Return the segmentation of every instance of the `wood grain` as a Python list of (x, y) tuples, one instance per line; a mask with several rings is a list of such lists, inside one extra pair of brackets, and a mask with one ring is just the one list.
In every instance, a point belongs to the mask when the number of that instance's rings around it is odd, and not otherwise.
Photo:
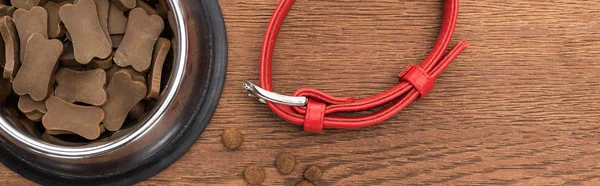
[[(268, 173), (264, 185), (291, 185), (300, 180), (303, 169), (312, 164), (321, 166), (325, 173), (320, 185), (380, 185), (425, 184), (453, 185), (457, 184), (574, 185), (600, 185), (600, 103), (600, 1), (555, 0), (549, 1), (525, 0), (495, 0), (461, 1), (461, 9), (454, 44), (464, 38), (473, 44), (438, 78), (436, 87), (427, 99), (418, 101), (393, 118), (373, 127), (357, 130), (328, 130), (322, 135), (303, 133), (300, 128), (287, 123), (277, 117), (264, 105), (246, 96), (240, 86), (246, 78), (258, 83), (258, 60), (265, 27), (278, 0), (221, 0), (229, 37), (229, 61), (226, 86), (219, 106), (208, 128), (184, 157), (170, 168), (140, 185), (245, 185), (242, 174), (245, 167), (252, 164), (263, 165)], [(337, 96), (354, 95), (361, 98), (374, 95), (395, 85), (397, 74), (409, 63), (419, 63), (427, 54), (435, 42), (441, 21), (442, 2), (438, 0), (299, 0), (286, 20), (278, 41), (273, 68), (275, 88), (280, 93), (291, 93), (301, 87), (314, 87)], [(220, 134), (225, 127), (237, 127), (244, 131), (245, 141), (240, 150), (228, 151), (220, 143)], [(276, 153), (288, 150), (296, 155), (299, 163), (293, 174), (281, 176), (273, 166)], [(31, 183), (5, 168), (0, 168), (0, 185), (19, 185)]]

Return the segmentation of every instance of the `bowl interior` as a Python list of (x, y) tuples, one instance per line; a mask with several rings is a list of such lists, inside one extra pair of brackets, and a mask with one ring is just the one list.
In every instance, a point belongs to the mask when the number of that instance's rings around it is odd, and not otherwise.
[[(186, 40), (185, 36), (186, 32), (181, 9), (178, 4), (178, 0), (169, 0), (168, 15), (169, 18), (165, 25), (164, 31), (161, 36), (172, 40), (172, 47), (164, 64), (161, 87), (161, 93), (159, 99), (150, 101), (148, 100), (142, 100), (148, 105), (145, 109), (144, 116), (136, 121), (128, 117), (122, 129), (115, 132), (104, 132), (99, 139), (91, 141), (74, 135), (57, 135), (55, 136), (44, 133), (44, 129), (41, 122), (34, 122), (26, 118), (24, 114), (19, 111), (17, 104), (19, 97), (13, 93), (2, 103), (0, 103), (0, 128), (1, 132), (18, 141), (25, 143), (28, 147), (39, 151), (50, 150), (82, 151), (91, 150), (98, 150), (112, 146), (126, 139), (130, 139), (135, 138), (135, 135), (141, 133), (140, 129), (147, 129), (152, 123), (154, 117), (164, 111), (164, 105), (170, 103), (172, 94), (176, 91), (179, 85), (176, 80), (183, 76), (184, 57), (181, 57), (179, 49), (185, 49), (186, 45), (182, 41)], [(180, 35), (184, 35), (183, 39)]]

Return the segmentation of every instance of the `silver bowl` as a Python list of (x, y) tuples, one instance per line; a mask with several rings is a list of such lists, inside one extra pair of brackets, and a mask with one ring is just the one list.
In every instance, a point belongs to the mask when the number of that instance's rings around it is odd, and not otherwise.
[(171, 76), (162, 96), (154, 107), (141, 122), (127, 132), (90, 143), (73, 146), (54, 144), (41, 140), (40, 135), (33, 135), (18, 126), (22, 119), (10, 113), (2, 106), (0, 117), (0, 160), (8, 167), (25, 177), (42, 184), (88, 185), (91, 183), (101, 185), (130, 184), (143, 180), (159, 172), (176, 160), (194, 143), (206, 126), (215, 109), (219, 99), (225, 77), (227, 47), (224, 23), (217, 0), (169, 0), (171, 13), (175, 23), (173, 27), (177, 39), (174, 43), (175, 55)]

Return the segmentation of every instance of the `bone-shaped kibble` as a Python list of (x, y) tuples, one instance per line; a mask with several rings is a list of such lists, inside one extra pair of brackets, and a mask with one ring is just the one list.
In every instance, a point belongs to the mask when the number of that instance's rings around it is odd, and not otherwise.
[(157, 15), (148, 15), (142, 8), (135, 8), (130, 12), (126, 32), (123, 39), (114, 55), (114, 62), (119, 66), (123, 67), (132, 66), (136, 71), (141, 72), (147, 71), (151, 64), (152, 54), (154, 46), (158, 38), (164, 27), (164, 23), (161, 17)]
[[(96, 7), (100, 24), (105, 35), (109, 41), (109, 43), (112, 43), (110, 39), (110, 35), (108, 29), (108, 19), (110, 3), (109, 0), (94, 0)], [(78, 3), (79, 0), (75, 0), (74, 3)]]
[(128, 19), (124, 14), (123, 10), (122, 10), (115, 5), (111, 0), (109, 8), (108, 21), (108, 25), (109, 33), (112, 34), (124, 34), (127, 26)]
[(44, 5), (44, 9), (47, 11), (48, 15), (48, 34), (49, 38), (54, 38), (54, 39), (63, 37), (66, 33), (66, 29), (62, 23), (59, 16), (59, 10), (61, 7), (61, 5), (57, 3), (50, 1)]
[(104, 89), (106, 82), (106, 74), (104, 70), (98, 69), (87, 71), (77, 71), (66, 68), (61, 68), (56, 74), (56, 81), (58, 85), (54, 92), (56, 96), (73, 103), (80, 102), (98, 106), (103, 105), (107, 100), (107, 94)]
[(12, 7), (13, 6), (23, 9), (28, 10), (32, 9), (35, 6), (40, 6), (44, 5), (47, 1), (48, 0), (11, 0)]
[(171, 44), (170, 40), (160, 37), (156, 43), (154, 50), (152, 62), (152, 67), (149, 75), (148, 86), (148, 93), (147, 98), (153, 98), (155, 99), (159, 97), (161, 83), (163, 66), (168, 53), (171, 47)]
[(42, 120), (44, 127), (48, 130), (70, 131), (87, 139), (92, 140), (97, 139), (100, 135), (102, 131), (100, 127), (100, 123), (104, 118), (104, 113), (102, 109), (98, 107), (76, 105), (68, 102), (57, 97), (51, 96), (46, 102), (46, 106), (48, 111)]
[(49, 40), (37, 33), (32, 35), (28, 42), (28, 46), (25, 52), (25, 57), (23, 60), (22, 65), (13, 82), (13, 89), (17, 94), (22, 96), (28, 94), (32, 97), (33, 100), (40, 101), (44, 100), (49, 95), (50, 87), (54, 81), (53, 79), (53, 75), (56, 70), (58, 59), (63, 50), (63, 46), (61, 42), (55, 39)]
[(47, 113), (47, 108), (46, 110), (45, 102), (41, 101), (37, 101), (33, 100), (30, 96), (20, 96), (18, 103), (18, 107), (22, 112), (27, 114), (28, 113), (36, 112), (43, 113)]
[(124, 11), (128, 11), (136, 7), (136, 0), (113, 0), (114, 2), (120, 9)]
[(80, 0), (75, 4), (67, 4), (61, 7), (58, 14), (66, 27), (74, 45), (74, 55), (78, 62), (82, 64), (89, 64), (94, 57), (102, 59), (106, 58), (110, 55), (112, 48), (108, 39), (101, 27), (95, 3), (93, 0)]
[(35, 33), (40, 34), (46, 38), (48, 38), (48, 18), (46, 10), (44, 8), (35, 6), (29, 11), (23, 9), (19, 9), (14, 12), (13, 16), (13, 20), (17, 29), (20, 40), (20, 59), (23, 60), (26, 46), (29, 38)]
[(128, 69), (120, 69), (113, 75), (107, 88), (108, 96), (108, 101), (102, 108), (105, 112), (106, 116), (103, 122), (106, 129), (110, 131), (116, 131), (121, 128), (130, 110), (146, 96), (146, 91), (147, 91), (145, 83), (140, 81), (136, 81), (132, 71)]
[(3, 74), (3, 78), (6, 79), (13, 80), (18, 70), (18, 64), (20, 60), (19, 45), (18, 36), (17, 31), (15, 25), (10, 17), (6, 16), (0, 18), (0, 33), (4, 42), (4, 53), (5, 57)]

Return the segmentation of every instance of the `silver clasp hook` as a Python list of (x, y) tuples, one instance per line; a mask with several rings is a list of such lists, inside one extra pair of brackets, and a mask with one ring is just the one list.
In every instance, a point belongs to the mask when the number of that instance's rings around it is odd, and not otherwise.
[(267, 101), (286, 105), (293, 106), (306, 106), (308, 102), (308, 98), (300, 96), (288, 96), (275, 93), (265, 90), (254, 84), (249, 82), (250, 81), (245, 81), (243, 84), (243, 88), (245, 89), (249, 96), (259, 98), (259, 101), (263, 103), (267, 103), (264, 101)]

